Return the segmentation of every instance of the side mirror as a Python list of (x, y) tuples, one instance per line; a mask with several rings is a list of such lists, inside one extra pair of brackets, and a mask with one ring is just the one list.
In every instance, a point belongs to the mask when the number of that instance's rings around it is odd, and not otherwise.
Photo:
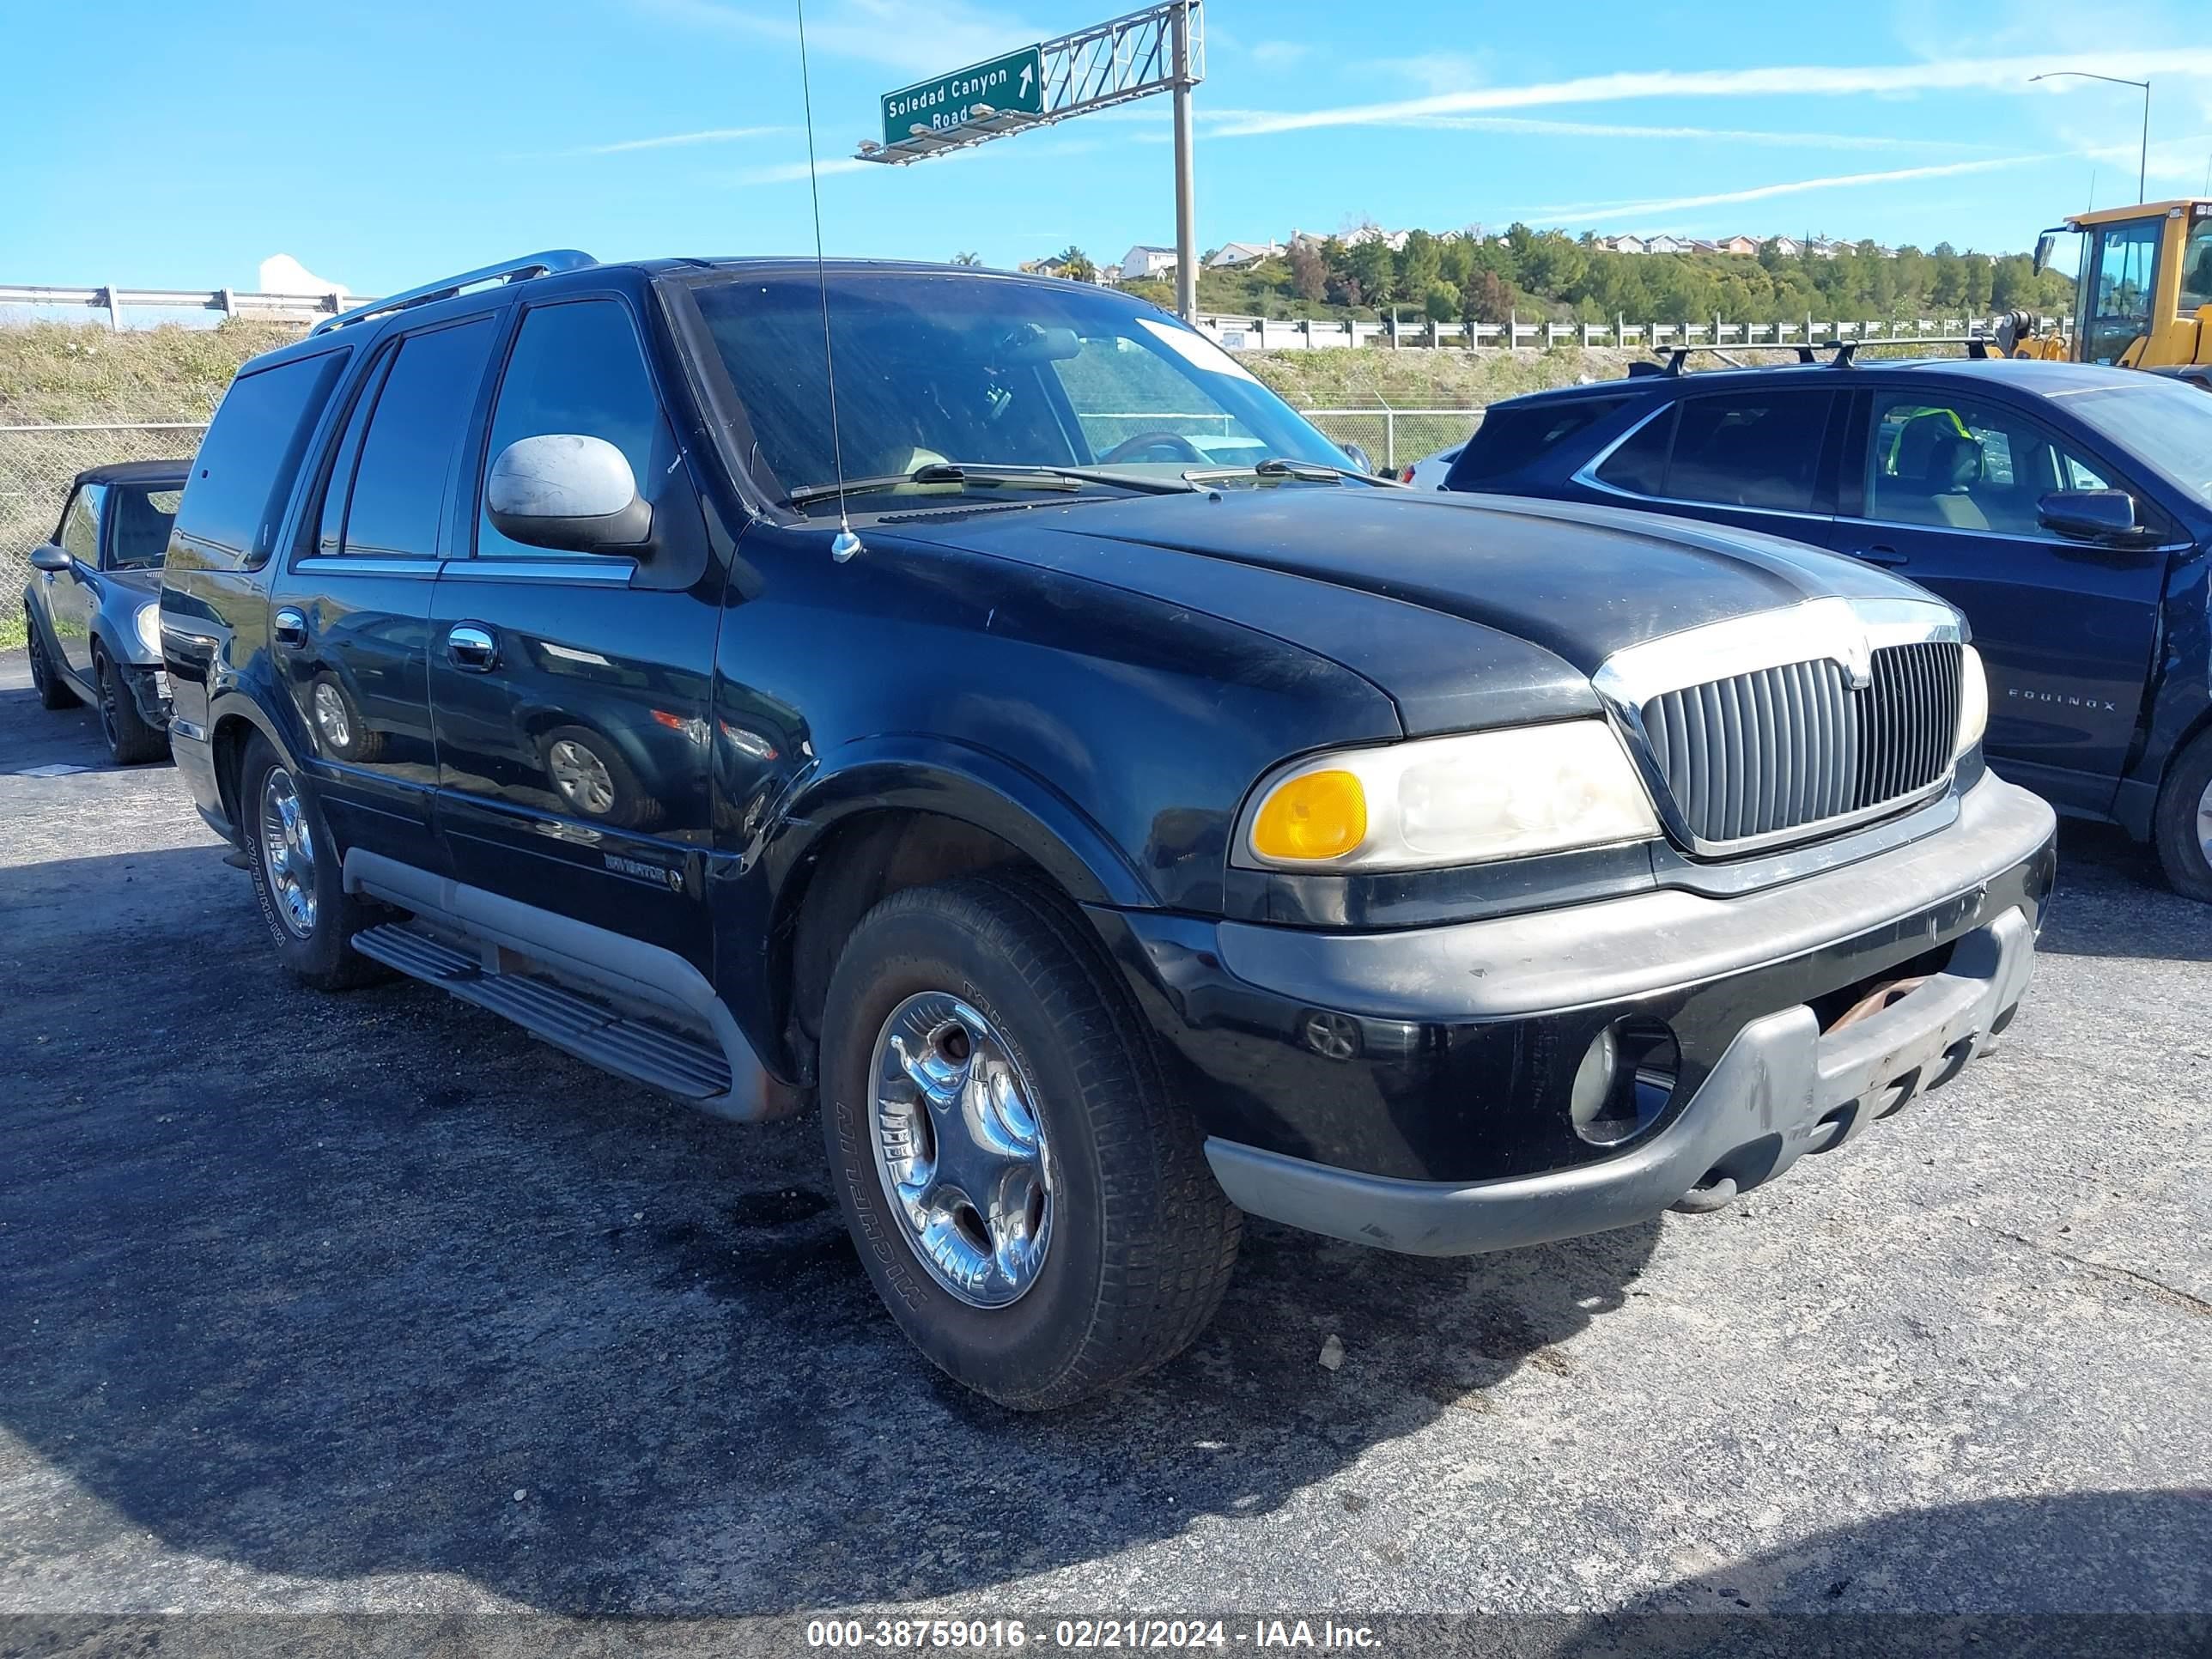
[(2100, 544), (2125, 545), (2139, 540), (2146, 532), (2137, 523), (2134, 497), (2122, 489), (2105, 489), (2056, 491), (2040, 497), (2038, 520), (2044, 528), (2071, 539)]
[(2055, 246), (2056, 233), (2045, 232), (2039, 235), (2033, 253), (2033, 268), (2035, 274), (2039, 276), (2045, 270)]
[(509, 538), (526, 544), (568, 551), (641, 556), (652, 532), (652, 508), (639, 495), (632, 469), (619, 448), (602, 439), (582, 434), (551, 434), (518, 440), (498, 454), (487, 477), (486, 507), (493, 526)]
[(34, 570), (57, 574), (68, 571), (72, 562), (69, 555), (58, 547), (49, 544), (36, 548), (29, 556), (29, 563)]
[(1346, 443), (1338, 446), (1352, 462), (1355, 470), (1364, 473), (1374, 473), (1376, 470), (1373, 462), (1363, 447), (1354, 443)]

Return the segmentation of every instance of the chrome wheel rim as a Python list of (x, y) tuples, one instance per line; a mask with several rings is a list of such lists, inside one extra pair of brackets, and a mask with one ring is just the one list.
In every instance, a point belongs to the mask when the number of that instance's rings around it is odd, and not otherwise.
[(317, 725), (325, 742), (331, 748), (342, 751), (349, 748), (351, 743), (350, 724), (343, 698), (333, 684), (325, 682), (314, 685), (313, 695), (313, 711)]
[(931, 991), (908, 997), (893, 1011), (878, 1036), (872, 1064), (871, 1136), (878, 1171), (888, 1204), (916, 1258), (942, 1288), (966, 1305), (988, 1310), (1012, 1305), (1036, 1283), (1049, 1249), (1054, 1216), (1052, 1161), (1031, 1091), (1003, 1040), (981, 1012), (949, 993)]
[(2208, 782), (2197, 803), (2196, 817), (2196, 830), (2201, 854), (2208, 866), (2212, 866), (2212, 782)]
[(548, 767), (557, 790), (567, 800), (583, 811), (596, 816), (605, 816), (613, 806), (615, 792), (610, 771), (599, 757), (583, 743), (564, 738), (551, 744), (548, 754)]
[(288, 771), (274, 767), (265, 776), (260, 806), (261, 856), (270, 892), (289, 931), (304, 939), (313, 935), (316, 916), (315, 879), (316, 850), (306, 813)]

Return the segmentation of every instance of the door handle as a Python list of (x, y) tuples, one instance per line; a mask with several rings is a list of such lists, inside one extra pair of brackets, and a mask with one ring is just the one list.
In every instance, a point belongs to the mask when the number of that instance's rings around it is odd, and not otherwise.
[(298, 648), (307, 643), (307, 623), (303, 613), (295, 608), (285, 607), (278, 610), (273, 614), (271, 631), (273, 641), (280, 647)]
[(448, 631), (446, 652), (450, 664), (465, 672), (484, 673), (496, 666), (498, 654), (496, 641), (492, 632), (481, 623), (458, 623)]
[(1863, 562), (1886, 568), (1897, 568), (1905, 566), (1909, 562), (1908, 556), (1890, 545), (1878, 544), (1858, 550), (1856, 556)]

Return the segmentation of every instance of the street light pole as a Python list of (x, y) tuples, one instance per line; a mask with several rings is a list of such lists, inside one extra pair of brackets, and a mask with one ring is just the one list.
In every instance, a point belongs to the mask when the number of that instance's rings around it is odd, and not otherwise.
[(1188, 3), (1177, 8), (1172, 22), (1174, 161), (1176, 177), (1176, 289), (1178, 314), (1188, 323), (1195, 324), (1197, 311), (1197, 252), (1194, 223), (1194, 167), (1193, 138), (1190, 7)]
[(2054, 78), (2086, 78), (2138, 88), (2143, 94), (2143, 116), (2137, 199), (2138, 204), (2147, 200), (2147, 167), (2150, 118), (2150, 84), (2148, 80), (2136, 81), (2086, 71), (2053, 71), (2030, 76), (2031, 83)]

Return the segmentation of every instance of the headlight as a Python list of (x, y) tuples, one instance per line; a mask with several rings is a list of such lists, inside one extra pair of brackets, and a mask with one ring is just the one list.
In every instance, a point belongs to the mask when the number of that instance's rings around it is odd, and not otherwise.
[(147, 652), (158, 659), (161, 655), (159, 608), (158, 604), (147, 604), (139, 607), (135, 615), (135, 628), (139, 639)]
[(1370, 871), (1443, 866), (1657, 836), (1660, 830), (1644, 786), (1613, 727), (1601, 720), (1585, 720), (1344, 750), (1302, 760), (1264, 781), (1246, 812), (1237, 841), (1244, 861), (1281, 870)]
[(1978, 651), (1970, 644), (1963, 647), (1959, 726), (1953, 756), (1954, 763), (1983, 739), (1988, 718), (1988, 696), (1985, 672)]

